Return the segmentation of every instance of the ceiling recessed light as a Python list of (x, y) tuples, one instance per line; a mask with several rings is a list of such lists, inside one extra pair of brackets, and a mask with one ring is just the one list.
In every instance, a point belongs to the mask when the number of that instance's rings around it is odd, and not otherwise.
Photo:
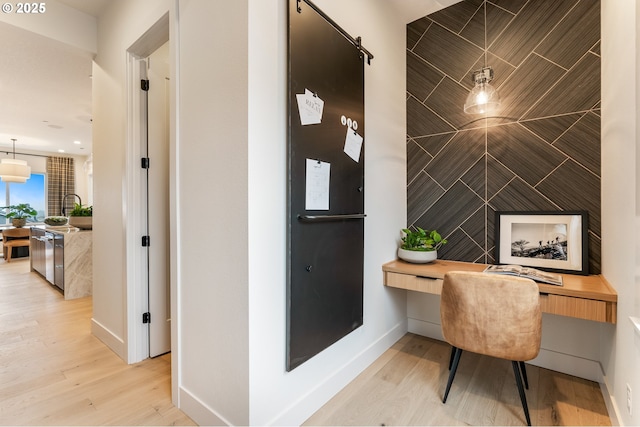
[(66, 151), (62, 149), (58, 149), (59, 154), (60, 153), (64, 153)]
[(76, 140), (75, 142), (74, 140), (74, 144), (79, 145), (81, 144), (81, 141)]

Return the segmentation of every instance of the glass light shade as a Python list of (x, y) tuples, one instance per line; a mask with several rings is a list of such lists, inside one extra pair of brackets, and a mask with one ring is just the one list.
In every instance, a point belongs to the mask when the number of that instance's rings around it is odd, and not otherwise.
[(28, 165), (26, 161), (22, 160), (14, 159), (2, 159), (0, 163), (0, 179), (5, 182), (25, 183), (28, 178), (30, 178), (31, 173), (31, 169)]
[(500, 98), (498, 92), (492, 85), (487, 82), (476, 82), (475, 86), (470, 92), (466, 99), (464, 106), (464, 112), (468, 114), (479, 114), (490, 113), (496, 111), (500, 105)]

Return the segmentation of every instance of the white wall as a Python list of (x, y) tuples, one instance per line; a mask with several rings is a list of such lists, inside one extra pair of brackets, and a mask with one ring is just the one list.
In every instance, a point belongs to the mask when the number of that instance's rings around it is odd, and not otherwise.
[[(236, 425), (249, 425), (249, 332), (248, 233), (248, 85), (248, 1), (179, 0), (178, 5), (179, 27), (177, 36), (179, 45), (178, 118), (178, 198), (179, 232), (182, 237), (178, 242), (180, 272), (178, 279), (180, 354), (180, 406), (200, 424), (230, 423)], [(255, 233), (253, 239), (262, 239), (261, 233)]]
[(169, 1), (123, 0), (113, 0), (105, 13), (98, 21), (98, 54), (95, 59), (93, 70), (93, 136), (94, 170), (93, 281), (93, 308), (92, 331), (123, 359), (128, 360), (128, 343), (126, 318), (127, 308), (126, 278), (127, 256), (125, 242), (127, 206), (126, 201), (132, 185), (126, 181), (127, 125), (126, 50), (169, 10)]
[[(638, 54), (637, 49), (639, 14), (637, 2), (633, 0), (602, 1), (601, 13), (602, 19), (602, 248), (602, 272), (618, 292), (618, 324), (614, 327), (603, 327), (601, 331), (601, 356), (607, 388), (612, 395), (613, 409), (622, 425), (640, 425), (640, 415), (640, 339), (629, 320), (629, 316), (638, 316), (640, 309), (638, 298), (640, 291), (636, 281), (638, 228), (634, 230), (638, 221), (636, 210), (636, 176), (638, 169), (636, 150), (638, 145), (638, 111), (639, 89), (637, 84), (638, 66)], [(632, 387), (634, 398), (632, 416), (627, 412), (626, 384)]]
[(353, 36), (362, 36), (364, 46), (376, 56), (370, 65), (365, 66), (365, 214), (364, 325), (346, 337), (289, 373), (285, 371), (286, 349), (286, 121), (287, 66), (286, 59), (286, 2), (279, 0), (250, 0), (249, 79), (249, 232), (250, 336), (251, 408), (250, 425), (294, 425), (302, 422), (374, 360), (406, 331), (404, 292), (387, 289), (382, 285), (381, 264), (395, 258), (396, 240), (406, 221), (405, 70), (405, 24), (385, 0), (354, 0), (347, 2), (325, 0), (313, 2)]
[(372, 65), (366, 67), (366, 225), (364, 326), (288, 374), (285, 369), (286, 281), (286, 4), (285, 0), (220, 2), (207, 0), (179, 0), (178, 5), (179, 24), (178, 103), (178, 187), (180, 225), (178, 294), (179, 302), (179, 398), (181, 408), (201, 424), (300, 424), (406, 331), (404, 294), (383, 288), (381, 264), (395, 257), (396, 240), (406, 218), (405, 165), (405, 24), (394, 19), (384, 1), (324, 2), (327, 12), (353, 34), (362, 35), (366, 47), (377, 55)]

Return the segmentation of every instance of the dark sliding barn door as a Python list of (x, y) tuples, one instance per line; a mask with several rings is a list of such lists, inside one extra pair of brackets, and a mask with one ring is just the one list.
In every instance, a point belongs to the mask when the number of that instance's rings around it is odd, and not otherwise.
[(288, 249), (287, 318), (287, 369), (292, 370), (363, 324), (364, 178), (364, 58), (359, 50), (306, 2), (289, 0), (289, 115), (288, 166)]

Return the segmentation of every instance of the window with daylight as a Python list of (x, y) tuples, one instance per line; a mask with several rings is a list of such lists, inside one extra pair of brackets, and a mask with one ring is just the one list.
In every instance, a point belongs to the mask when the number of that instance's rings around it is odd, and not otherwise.
[[(27, 222), (42, 222), (46, 214), (45, 183), (45, 174), (32, 173), (30, 178), (24, 183), (8, 183), (0, 181), (0, 206), (7, 206), (27, 203), (38, 212), (36, 219), (29, 218)], [(4, 210), (0, 210), (0, 225), (5, 224), (10, 224), (10, 219), (6, 218)]]

